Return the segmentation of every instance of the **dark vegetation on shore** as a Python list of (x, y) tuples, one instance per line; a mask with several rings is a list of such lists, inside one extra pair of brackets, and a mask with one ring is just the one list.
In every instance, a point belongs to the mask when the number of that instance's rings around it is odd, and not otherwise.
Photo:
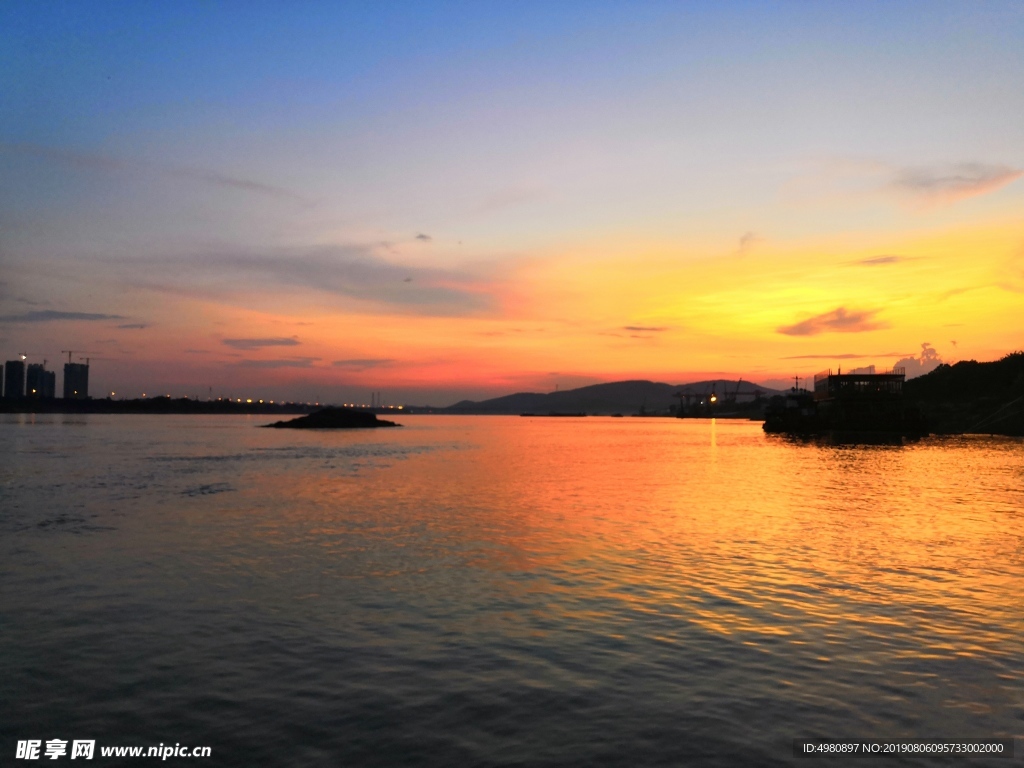
[(1024, 436), (1024, 352), (1017, 351), (993, 362), (962, 361), (952, 365), (942, 365), (925, 375), (907, 381), (904, 385), (904, 395), (909, 404), (916, 405), (924, 416), (931, 432), (935, 434), (957, 434), (968, 433)]
[(402, 425), (393, 422), (380, 419), (374, 414), (370, 412), (341, 407), (327, 407), (308, 415), (287, 421), (281, 421), (263, 426), (267, 428), (306, 429), (354, 429), (388, 427), (397, 427)]

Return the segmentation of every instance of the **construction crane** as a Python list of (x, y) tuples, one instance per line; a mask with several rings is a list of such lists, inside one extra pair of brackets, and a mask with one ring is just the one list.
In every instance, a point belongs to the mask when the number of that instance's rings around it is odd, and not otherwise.
[(735, 390), (734, 390), (732, 399), (734, 403), (737, 401), (741, 384), (743, 380), (742, 381), (742, 377), (738, 379)]
[[(72, 354), (77, 353), (80, 355), (89, 355), (94, 354), (85, 351), (79, 350), (61, 350), (62, 354), (68, 354), (68, 363), (72, 363)], [(80, 360), (84, 359), (86, 362), (88, 366), (90, 358), (88, 357), (84, 358), (80, 357)]]
[[(680, 400), (680, 413), (694, 415), (698, 413), (710, 413), (710, 408), (721, 408), (728, 404), (732, 405), (736, 404), (740, 395), (753, 397), (754, 402), (760, 403), (766, 393), (752, 382), (747, 382), (750, 388), (742, 390), (743, 379), (739, 378), (734, 387), (730, 387), (728, 381), (716, 380), (705, 385), (702, 393), (695, 392), (692, 385), (685, 385), (673, 396)], [(717, 394), (717, 387), (719, 383), (723, 386), (723, 394), (720, 398)]]
[(25, 352), (19, 352), (18, 354), (20, 358), (24, 361), (31, 357), (43, 358), (42, 363), (44, 367), (48, 361), (48, 355), (51, 353)]

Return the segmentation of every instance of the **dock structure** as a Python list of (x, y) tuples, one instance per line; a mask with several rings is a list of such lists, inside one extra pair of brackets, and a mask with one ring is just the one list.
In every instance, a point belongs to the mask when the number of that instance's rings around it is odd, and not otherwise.
[(841, 369), (834, 375), (830, 369), (814, 375), (814, 401), (819, 402), (834, 400), (868, 399), (876, 401), (880, 399), (901, 397), (905, 378), (905, 369), (901, 367), (879, 373), (875, 372), (874, 366), (851, 373), (842, 374)]
[(794, 387), (791, 393), (771, 405), (766, 413), (765, 432), (807, 436), (822, 436), (840, 442), (887, 442), (919, 437), (928, 434), (927, 427), (917, 409), (905, 405), (903, 395), (906, 369), (896, 368), (879, 373), (871, 366), (845, 374), (828, 370), (815, 375), (813, 391), (800, 390)]

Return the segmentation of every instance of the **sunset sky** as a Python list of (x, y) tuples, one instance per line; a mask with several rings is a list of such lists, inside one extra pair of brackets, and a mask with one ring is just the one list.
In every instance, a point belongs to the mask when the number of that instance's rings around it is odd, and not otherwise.
[(369, 401), (370, 390), (395, 403), (433, 404), (633, 378), (671, 382), (740, 376), (770, 385), (829, 368), (905, 364), (913, 374), (939, 361), (991, 360), (1024, 346), (1024, 8), (1021, 2), (692, 3), (670, 2), (72, 2), (11, 1), (0, 4), (0, 357), (26, 356), (59, 371), (67, 349), (90, 359), (93, 396), (157, 394)]

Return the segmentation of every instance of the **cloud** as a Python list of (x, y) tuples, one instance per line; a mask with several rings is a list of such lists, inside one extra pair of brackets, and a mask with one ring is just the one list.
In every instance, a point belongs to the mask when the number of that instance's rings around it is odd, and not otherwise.
[(316, 204), (313, 200), (283, 188), (252, 180), (228, 175), (216, 171), (183, 167), (165, 169), (164, 173), (187, 179), (208, 183), (217, 186), (238, 189), (277, 198), (292, 200), (310, 206)]
[(624, 326), (623, 330), (635, 332), (664, 332), (670, 329), (666, 327), (634, 326)]
[(541, 187), (521, 186), (515, 186), (503, 189), (484, 199), (476, 208), (472, 209), (471, 214), (484, 215), (493, 213), (528, 203), (541, 198), (545, 192)]
[(267, 347), (284, 346), (297, 346), (301, 343), (295, 337), (287, 338), (282, 338), (253, 338), (223, 339), (222, 343), (235, 349), (246, 350), (255, 350)]
[(836, 309), (807, 319), (790, 326), (783, 326), (776, 329), (778, 333), (794, 336), (810, 336), (830, 332), (862, 332), (876, 330), (887, 327), (884, 323), (877, 322), (873, 319), (879, 310), (849, 311), (843, 306)]
[[(211, 296), (230, 295), (248, 300), (270, 291), (276, 296), (290, 289), (309, 289), (354, 300), (364, 304), (380, 304), (401, 308), (416, 314), (436, 316), (461, 316), (486, 310), (492, 305), (491, 288), (469, 273), (437, 268), (407, 266), (382, 259), (375, 251), (379, 246), (338, 245), (325, 247), (242, 252), (202, 251), (147, 263), (139, 279), (130, 284), (136, 287), (194, 296), (198, 284)], [(129, 269), (138, 269), (138, 262), (119, 259)]]
[(78, 312), (70, 312), (51, 310), (39, 310), (23, 313), (0, 316), (0, 322), (17, 323), (37, 323), (59, 321), (91, 321), (122, 320), (127, 318), (120, 315)]
[(1024, 175), (1024, 171), (1004, 165), (990, 165), (978, 163), (962, 163), (944, 166), (904, 168), (896, 171), (889, 186), (897, 191), (926, 203), (950, 204), (972, 197), (989, 193), (1009, 184)]
[(22, 296), (16, 296), (12, 293), (10, 284), (6, 281), (0, 280), (0, 298), (29, 306), (43, 306), (47, 302), (38, 301)]
[(429, 242), (433, 239), (431, 236), (424, 233), (418, 233), (415, 237), (415, 239), (420, 241)]
[(762, 240), (754, 231), (747, 231), (739, 238), (737, 250), (733, 254), (740, 257), (745, 256)]
[(790, 356), (779, 358), (784, 360), (805, 359), (853, 359), (876, 358), (887, 358), (904, 356), (914, 354), (912, 353), (906, 353), (886, 352), (888, 353), (864, 354), (849, 353), (835, 354), (814, 354)]
[[(508, 336), (514, 334), (541, 333), (545, 333), (549, 329), (542, 327), (532, 328), (513, 327), (500, 330), (478, 331), (475, 335), (487, 337), (497, 337)], [(603, 334), (606, 335), (612, 335), (621, 336), (621, 334)]]
[(976, 285), (974, 286), (966, 286), (947, 290), (938, 296), (938, 301), (944, 301), (956, 296), (969, 292), (981, 289), (987, 287), (986, 285)]
[(1001, 265), (998, 272), (997, 285), (1004, 290), (1015, 293), (1024, 293), (1024, 250), (1022, 250)]
[(246, 359), (233, 364), (235, 367), (244, 368), (267, 369), (290, 368), (311, 368), (313, 364), (321, 359), (317, 357), (303, 357), (299, 358), (258, 360)]
[(116, 326), (120, 329), (144, 329), (150, 326), (145, 323), (129, 323), (127, 324), (123, 324)]
[(357, 359), (337, 360), (332, 362), (332, 366), (342, 368), (359, 371), (377, 367), (389, 365), (395, 362), (395, 359), (385, 358), (371, 358), (367, 359)]
[(913, 257), (907, 257), (895, 255), (882, 255), (848, 262), (849, 264), (867, 266), (878, 266), (899, 263), (913, 260)]
[(899, 368), (901, 367), (905, 369), (907, 379), (923, 375), (933, 370), (943, 364), (943, 360), (930, 343), (925, 342), (921, 344), (921, 352), (918, 357), (908, 356), (895, 363), (894, 367)]
[(935, 164), (923, 166), (898, 166), (875, 159), (860, 157), (831, 157), (818, 162), (804, 173), (798, 175), (785, 185), (784, 193), (803, 206), (860, 205), (873, 204), (880, 196), (922, 208), (954, 204), (962, 200), (996, 191), (1024, 176), (1024, 170), (1007, 165), (970, 162)]
[(314, 201), (286, 189), (250, 179), (225, 174), (218, 171), (191, 167), (158, 165), (135, 160), (126, 160), (99, 153), (83, 152), (25, 142), (21, 143), (0, 142), (0, 151), (35, 157), (72, 168), (102, 172), (120, 172), (153, 173), (195, 181), (221, 187), (237, 189), (283, 199), (288, 199), (312, 206)]

